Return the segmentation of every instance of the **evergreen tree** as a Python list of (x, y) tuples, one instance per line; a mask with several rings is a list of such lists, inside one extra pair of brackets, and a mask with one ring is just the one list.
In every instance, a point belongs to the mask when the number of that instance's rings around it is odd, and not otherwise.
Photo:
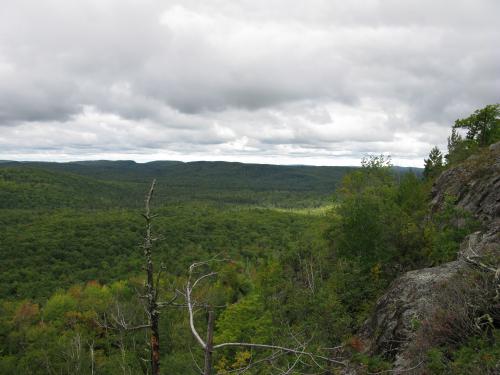
[(446, 155), (446, 159), (448, 160), (450, 156), (458, 150), (463, 141), (462, 137), (458, 132), (456, 128), (452, 128), (452, 132), (450, 136), (448, 137), (447, 141), (448, 155)]
[(430, 152), (428, 159), (424, 159), (424, 164), (425, 168), (423, 173), (426, 178), (432, 177), (437, 175), (441, 170), (443, 166), (443, 157), (441, 152), (436, 145)]

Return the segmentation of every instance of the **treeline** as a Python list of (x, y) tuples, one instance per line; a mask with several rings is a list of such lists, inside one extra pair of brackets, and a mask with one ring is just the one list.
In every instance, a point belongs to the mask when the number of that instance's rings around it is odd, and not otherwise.
[(159, 183), (156, 200), (158, 205), (196, 201), (226, 204), (249, 205), (272, 207), (311, 207), (323, 205), (329, 200), (337, 185), (345, 174), (354, 168), (346, 167), (327, 167), (260, 165), (219, 162), (197, 162), (187, 163), (162, 161), (140, 164), (124, 161), (98, 161), (92, 162), (57, 163), (27, 162), (0, 162), (0, 208), (48, 209), (65, 207), (98, 209), (119, 207), (140, 208), (143, 202), (143, 194), (151, 178), (156, 178)]
[[(221, 204), (246, 205), (287, 208), (300, 208), (317, 207), (327, 204), (344, 175), (356, 168), (350, 167), (326, 167), (265, 165), (219, 162), (196, 162), (186, 163), (170, 161), (159, 161), (141, 164), (130, 161), (89, 161), (65, 163), (33, 162), (0, 162), (0, 209), (5, 208), (48, 209), (69, 207), (98, 209), (122, 207), (140, 209), (143, 203), (143, 195), (153, 177), (159, 182), (156, 200), (158, 205), (197, 201)], [(401, 175), (408, 172), (409, 168), (396, 167), (394, 172)], [(421, 173), (420, 169), (413, 169), (413, 173)]]

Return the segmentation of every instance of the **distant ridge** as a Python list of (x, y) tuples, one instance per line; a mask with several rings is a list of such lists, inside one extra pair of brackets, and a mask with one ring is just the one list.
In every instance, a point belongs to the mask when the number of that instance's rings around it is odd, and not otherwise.
[[(157, 199), (161, 202), (173, 202), (202, 201), (234, 204), (281, 207), (308, 207), (322, 205), (330, 201), (333, 193), (344, 175), (358, 167), (255, 164), (248, 164), (236, 162), (208, 161), (183, 162), (177, 161), (156, 161), (145, 163), (137, 163), (131, 160), (112, 161), (106, 160), (95, 161), (55, 162), (28, 162), (3, 161), (0, 165), (0, 208), (63, 207), (84, 207), (88, 208), (111, 207), (140, 207), (143, 202), (143, 195), (148, 183), (155, 177), (158, 181)], [(420, 175), (421, 170), (411, 168), (395, 167), (396, 174), (404, 174), (411, 170)]]

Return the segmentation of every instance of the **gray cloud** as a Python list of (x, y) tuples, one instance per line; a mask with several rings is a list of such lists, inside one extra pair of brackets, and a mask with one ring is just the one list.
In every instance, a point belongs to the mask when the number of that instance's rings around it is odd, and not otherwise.
[(493, 0), (418, 1), (372, 0), (357, 2), (314, 0), (303, 2), (286, 0), (202, 1), (61, 1), (6, 0), (0, 14), (0, 158), (23, 159), (35, 158), (58, 159), (138, 156), (141, 160), (165, 157), (307, 163), (352, 163), (368, 152), (388, 152), (403, 163), (419, 164), (433, 144), (444, 145), (450, 124), (455, 120), (488, 103), (498, 102), (500, 52), (497, 47), (500, 31), (497, 20), (500, 4)]

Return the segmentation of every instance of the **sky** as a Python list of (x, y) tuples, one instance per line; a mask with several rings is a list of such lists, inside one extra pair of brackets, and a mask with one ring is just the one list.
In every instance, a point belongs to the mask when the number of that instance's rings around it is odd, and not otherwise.
[(0, 0), (0, 160), (54, 160), (131, 159), (140, 162), (155, 160), (219, 160), (278, 164), (357, 165), (363, 156), (382, 153), (391, 156), (395, 165), (420, 166), (434, 144), (444, 149), (453, 122), (486, 105), (500, 102), (500, 1), (496, 0), (202, 0), (198, 1), (142, 0)]

